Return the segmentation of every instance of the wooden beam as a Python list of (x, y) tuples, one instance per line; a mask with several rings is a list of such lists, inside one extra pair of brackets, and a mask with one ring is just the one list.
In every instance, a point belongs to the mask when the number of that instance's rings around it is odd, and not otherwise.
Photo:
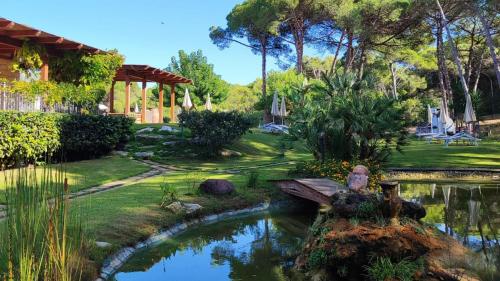
[(0, 36), (0, 43), (14, 47), (18, 48), (22, 47), (23, 43), (22, 40), (15, 39), (7, 36), (1, 35)]
[(158, 108), (159, 112), (159, 123), (163, 123), (163, 115), (164, 117), (163, 110), (163, 105), (164, 101), (163, 97), (164, 93), (163, 88), (163, 81), (160, 81), (159, 84), (159, 104)]
[(41, 35), (43, 33), (39, 30), (7, 30), (0, 32), (3, 33), (5, 35), (12, 37), (37, 37)]
[(130, 80), (126, 80), (125, 93), (125, 108), (124, 113), (125, 111), (125, 116), (128, 116), (130, 113)]
[(77, 43), (69, 43), (67, 44), (62, 44), (58, 46), (57, 45), (57, 49), (68, 50), (79, 50), (83, 48), (84, 46), (83, 44)]
[(175, 109), (175, 84), (171, 84), (170, 104), (170, 121), (172, 122), (176, 122)]
[(3, 19), (0, 19), (0, 28), (10, 28), (14, 27), (15, 23), (11, 21)]
[(114, 113), (114, 95), (115, 81), (113, 81), (110, 88), (109, 97), (109, 105), (110, 113)]
[(142, 96), (142, 101), (141, 108), (142, 106), (141, 113), (141, 123), (146, 123), (146, 84), (147, 86), (146, 80), (143, 80), (142, 83), (142, 92), (141, 90)]
[(64, 42), (66, 40), (62, 37), (40, 37), (36, 39), (37, 42), (41, 44), (60, 44)]

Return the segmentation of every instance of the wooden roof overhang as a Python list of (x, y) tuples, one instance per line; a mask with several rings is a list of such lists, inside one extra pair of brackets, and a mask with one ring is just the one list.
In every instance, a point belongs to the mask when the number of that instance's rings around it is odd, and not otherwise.
[(154, 82), (172, 85), (181, 83), (185, 83), (189, 84), (192, 83), (192, 80), (170, 72), (146, 65), (137, 65), (125, 64), (119, 69), (117, 71), (114, 81), (146, 82)]
[(42, 45), (46, 50), (48, 55), (59, 56), (65, 51), (77, 51), (90, 54), (100, 53), (105, 51), (74, 41), (65, 38), (57, 35), (52, 34), (0, 17), (0, 57), (11, 59), (17, 49), (21, 48), (25, 40), (29, 40)]

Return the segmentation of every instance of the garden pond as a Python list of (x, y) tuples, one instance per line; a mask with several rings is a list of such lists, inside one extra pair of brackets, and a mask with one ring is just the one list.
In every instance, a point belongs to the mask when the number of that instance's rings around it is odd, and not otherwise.
[[(169, 280), (174, 281), (188, 280), (192, 281), (201, 280), (237, 280), (241, 281), (252, 280), (270, 281), (275, 280), (289, 280), (289, 273), (300, 250), (304, 239), (316, 213), (292, 212), (266, 212), (243, 217), (236, 217), (212, 224), (197, 226), (161, 244), (138, 253), (127, 262), (113, 278), (118, 281)], [(430, 223), (476, 250), (480, 249), (483, 242), (491, 243), (500, 224), (500, 185), (416, 183), (402, 183), (399, 190), (400, 196), (405, 199), (423, 204), (427, 211), (427, 216), (423, 219), (426, 223)]]

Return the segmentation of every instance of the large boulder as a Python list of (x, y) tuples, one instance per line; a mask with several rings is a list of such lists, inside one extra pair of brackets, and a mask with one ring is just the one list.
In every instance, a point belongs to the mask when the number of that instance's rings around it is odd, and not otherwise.
[(210, 194), (217, 195), (221, 195), (228, 194), (232, 193), (235, 189), (234, 185), (230, 182), (226, 180), (220, 179), (209, 179), (200, 184), (199, 188), (204, 192)]

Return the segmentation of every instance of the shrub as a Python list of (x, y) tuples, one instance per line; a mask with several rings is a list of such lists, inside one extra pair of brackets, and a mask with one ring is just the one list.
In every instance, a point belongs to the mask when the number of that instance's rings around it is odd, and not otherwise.
[(344, 184), (346, 184), (346, 180), (348, 175), (356, 165), (362, 165), (367, 166), (370, 172), (369, 181), (369, 188), (372, 190), (376, 190), (382, 178), (382, 171), (380, 165), (371, 161), (355, 161), (351, 162), (343, 161), (330, 160), (323, 163), (319, 161), (315, 161), (299, 162), (294, 169), (289, 172), (292, 174), (308, 177), (326, 177)]
[(250, 119), (237, 112), (217, 112), (203, 111), (201, 112), (184, 112), (179, 115), (179, 120), (182, 126), (184, 126), (190, 129), (193, 139), (192, 143), (196, 145), (200, 155), (207, 157), (212, 157), (218, 155), (218, 154), (224, 146), (232, 143), (238, 139), (249, 130), (252, 124)]
[(8, 168), (20, 164), (30, 164), (42, 159), (47, 159), (56, 154), (64, 159), (71, 160), (89, 159), (98, 157), (110, 152), (112, 149), (119, 148), (126, 143), (131, 132), (132, 120), (124, 117), (92, 116), (81, 115), (83, 116), (45, 113), (27, 113), (6, 111), (0, 113), (0, 168)]
[(379, 281), (392, 280), (411, 281), (417, 271), (422, 271), (424, 268), (423, 260), (419, 259), (415, 261), (412, 261), (408, 259), (404, 259), (397, 263), (393, 263), (388, 257), (377, 257), (376, 261), (366, 268), (367, 273), (371, 280)]
[(33, 113), (26, 113), (6, 111), (0, 113), (0, 168), (7, 168), (22, 163), (31, 163), (44, 157), (45, 156), (49, 157), (57, 150), (60, 145), (59, 135), (60, 131), (58, 124), (59, 117), (55, 114)]
[(133, 123), (132, 119), (125, 117), (117, 117), (93, 115), (69, 115), (64, 117), (61, 126), (61, 149), (64, 156), (67, 160), (76, 160), (96, 158), (107, 154), (116, 148), (124, 145), (128, 139), (132, 132), (131, 127)]

